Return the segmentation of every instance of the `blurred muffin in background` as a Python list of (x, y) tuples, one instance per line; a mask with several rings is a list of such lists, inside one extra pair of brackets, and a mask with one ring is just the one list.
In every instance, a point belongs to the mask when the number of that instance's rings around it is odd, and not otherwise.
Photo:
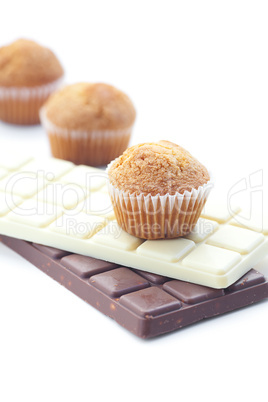
[(53, 156), (59, 158), (71, 161), (77, 164), (82, 164), (94, 166), (106, 165), (112, 160), (122, 154), (129, 144), (132, 130), (136, 116), (136, 112), (132, 102), (126, 94), (118, 89), (110, 85), (102, 83), (76, 83), (65, 87), (51, 95), (42, 108), (40, 114), (41, 122), (47, 131)]
[(0, 120), (10, 123), (23, 125), (40, 124), (39, 113), (40, 108), (52, 92), (59, 88), (64, 72), (60, 62), (52, 51), (40, 45), (33, 41), (24, 39), (20, 39), (8, 45), (0, 48)]

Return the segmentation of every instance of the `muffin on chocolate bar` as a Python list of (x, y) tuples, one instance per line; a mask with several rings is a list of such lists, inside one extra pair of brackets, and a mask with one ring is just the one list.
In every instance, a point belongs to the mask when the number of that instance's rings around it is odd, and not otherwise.
[(59, 87), (61, 79), (63, 75), (63, 69), (59, 61), (53, 52), (31, 40), (19, 39), (11, 44), (0, 48), (0, 120), (15, 124), (36, 124), (40, 122), (39, 117), (39, 110), (49, 95)]
[(130, 147), (118, 158), (109, 165), (107, 170), (109, 178), (109, 191), (118, 224), (126, 231), (132, 235), (146, 239), (174, 238), (186, 235), (193, 229), (200, 215), (211, 188), (210, 177), (206, 168), (186, 150), (179, 146), (168, 141), (160, 141), (156, 143), (145, 143)]
[(105, 165), (118, 156), (127, 148), (130, 138), (132, 129), (136, 115), (135, 109), (129, 97), (124, 93), (118, 89), (110, 85), (102, 83), (76, 83), (65, 87), (51, 96), (45, 104), (41, 111), (41, 121), (47, 131), (53, 156), (71, 161), (77, 164), (82, 164), (94, 166)]

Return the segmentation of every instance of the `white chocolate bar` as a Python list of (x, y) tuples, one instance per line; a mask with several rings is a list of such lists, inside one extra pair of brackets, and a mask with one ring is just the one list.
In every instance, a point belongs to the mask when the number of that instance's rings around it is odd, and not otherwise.
[(232, 284), (268, 254), (268, 219), (262, 222), (247, 222), (239, 219), (240, 207), (233, 206), (231, 213), (225, 205), (214, 204), (208, 201), (193, 232), (184, 238), (165, 240), (143, 240), (132, 236), (122, 230), (116, 222), (109, 196), (106, 189), (107, 177), (103, 170), (84, 166), (76, 166), (69, 162), (51, 158), (41, 161), (26, 157), (0, 155), (0, 234), (38, 243), (76, 253), (90, 256), (161, 275), (216, 288), (225, 288)]

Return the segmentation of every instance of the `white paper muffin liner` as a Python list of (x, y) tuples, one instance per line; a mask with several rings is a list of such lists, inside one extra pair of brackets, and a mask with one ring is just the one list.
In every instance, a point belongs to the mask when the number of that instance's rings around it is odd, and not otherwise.
[(0, 85), (0, 100), (7, 99), (27, 100), (34, 97), (35, 98), (40, 98), (47, 97), (61, 86), (63, 79), (64, 78), (60, 78), (48, 84), (47, 84), (34, 87), (1, 87)]
[(49, 120), (46, 115), (45, 106), (40, 111), (40, 120), (47, 133), (49, 139), (52, 155), (55, 157), (71, 161), (77, 164), (82, 164), (94, 166), (99, 166), (106, 165), (111, 161), (123, 153), (127, 147), (129, 143), (133, 127), (133, 125), (125, 129), (113, 130), (74, 130), (66, 128), (62, 128), (56, 125)]
[[(190, 192), (186, 190), (182, 195), (178, 192), (173, 195), (168, 194), (164, 195), (139, 194), (122, 191), (109, 182), (108, 188), (117, 221), (120, 227), (130, 234), (140, 238), (149, 239), (177, 238), (186, 235), (193, 230), (195, 226), (210, 192), (213, 186), (212, 182), (210, 181), (196, 189), (193, 188)], [(107, 167), (107, 173), (111, 165), (113, 162)]]
[(0, 120), (16, 124), (36, 124), (40, 122), (39, 117), (39, 111), (46, 99), (62, 85), (63, 77), (47, 84), (34, 87), (0, 87)]

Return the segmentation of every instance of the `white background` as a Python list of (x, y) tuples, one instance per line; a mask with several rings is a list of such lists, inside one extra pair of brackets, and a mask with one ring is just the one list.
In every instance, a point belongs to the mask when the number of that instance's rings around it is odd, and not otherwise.
[[(184, 146), (213, 172), (215, 188), (224, 194), (236, 183), (257, 171), (262, 171), (263, 191), (267, 190), (268, 167), (267, 156), (268, 110), (268, 3), (264, 1), (174, 1), (65, 1), (10, 1), (1, 5), (0, 46), (22, 37), (33, 39), (53, 49), (65, 67), (67, 83), (82, 81), (105, 82), (114, 85), (129, 94), (137, 109), (137, 117), (132, 144), (167, 139)], [(267, 401), (268, 317), (268, 301), (219, 317), (203, 322), (153, 340), (140, 340), (75, 296), (1, 244), (0, 246), (0, 400), (4, 402), (23, 401), (179, 401)], [(50, 152), (45, 133), (41, 127), (14, 127), (0, 123), (0, 147), (8, 152), (16, 149), (25, 154), (49, 156)], [(258, 267), (265, 270), (267, 260)], [(249, 197), (249, 192), (244, 192), (242, 198)]]

